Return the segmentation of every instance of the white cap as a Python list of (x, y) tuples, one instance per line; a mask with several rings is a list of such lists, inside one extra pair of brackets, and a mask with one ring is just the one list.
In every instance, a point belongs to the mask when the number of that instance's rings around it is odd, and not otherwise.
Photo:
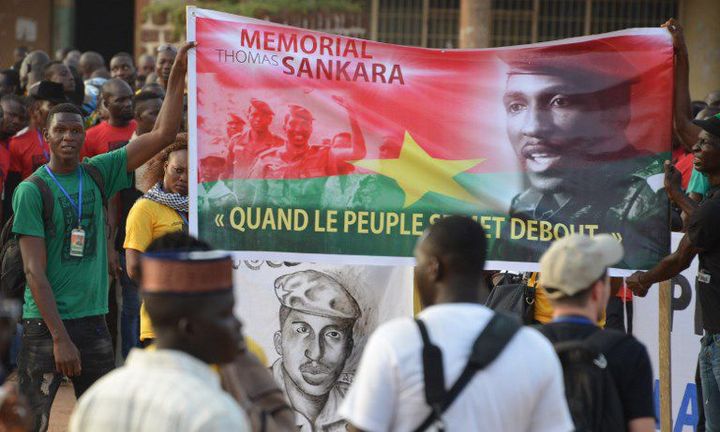
[(613, 237), (607, 234), (602, 234), (591, 237), (584, 235), (572, 234), (554, 242), (540, 259), (540, 274), (539, 283), (546, 291), (549, 298), (555, 299), (567, 296), (571, 296), (589, 287), (604, 274), (607, 268), (619, 262), (624, 254), (622, 245)]

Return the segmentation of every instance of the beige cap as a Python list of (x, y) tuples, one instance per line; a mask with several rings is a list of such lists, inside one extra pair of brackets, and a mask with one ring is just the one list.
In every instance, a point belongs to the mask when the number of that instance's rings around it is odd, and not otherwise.
[(572, 234), (554, 242), (540, 259), (540, 275), (539, 282), (542, 287), (546, 289), (548, 297), (554, 299), (573, 295), (587, 288), (603, 275), (607, 268), (619, 262), (624, 254), (622, 245), (613, 237), (607, 234), (602, 234), (591, 237), (584, 235)]
[(296, 310), (314, 315), (347, 319), (357, 319), (361, 314), (360, 309), (356, 301), (342, 285), (329, 275), (315, 270), (307, 270), (293, 273), (282, 276), (275, 281), (275, 293), (283, 306)]

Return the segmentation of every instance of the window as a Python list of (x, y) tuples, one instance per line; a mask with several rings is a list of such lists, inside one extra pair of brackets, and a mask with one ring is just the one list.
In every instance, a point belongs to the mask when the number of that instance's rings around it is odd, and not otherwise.
[(606, 32), (635, 27), (653, 27), (658, 26), (670, 17), (677, 16), (679, 0), (492, 0), (492, 47), (531, 43)]

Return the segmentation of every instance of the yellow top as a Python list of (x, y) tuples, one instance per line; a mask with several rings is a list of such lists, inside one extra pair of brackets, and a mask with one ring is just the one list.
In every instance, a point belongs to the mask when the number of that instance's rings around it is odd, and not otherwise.
[(255, 355), (258, 359), (265, 367), (269, 367), (268, 361), (266, 355), (263, 350), (258, 343), (253, 340), (250, 336), (245, 335), (244, 337), (246, 345), (248, 351)]
[[(126, 237), (123, 245), (125, 249), (133, 249), (143, 253), (152, 241), (166, 234), (182, 230), (183, 221), (178, 212), (169, 207), (147, 199), (141, 198), (135, 202), (128, 215), (126, 226)], [(140, 312), (140, 341), (155, 338), (150, 319), (143, 303)]]

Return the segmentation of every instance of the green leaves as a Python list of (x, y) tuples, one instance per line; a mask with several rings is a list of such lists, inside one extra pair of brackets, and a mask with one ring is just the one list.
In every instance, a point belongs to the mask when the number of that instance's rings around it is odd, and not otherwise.
[(192, 2), (187, 2), (183, 0), (161, 0), (150, 4), (144, 8), (143, 13), (147, 16), (151, 16), (155, 22), (161, 23), (166, 20), (174, 25), (177, 37), (185, 34), (185, 10), (188, 3), (200, 7), (233, 14), (279, 22), (293, 15), (298, 15), (316, 13), (356, 13), (361, 11), (361, 4), (356, 0), (200, 0)]

